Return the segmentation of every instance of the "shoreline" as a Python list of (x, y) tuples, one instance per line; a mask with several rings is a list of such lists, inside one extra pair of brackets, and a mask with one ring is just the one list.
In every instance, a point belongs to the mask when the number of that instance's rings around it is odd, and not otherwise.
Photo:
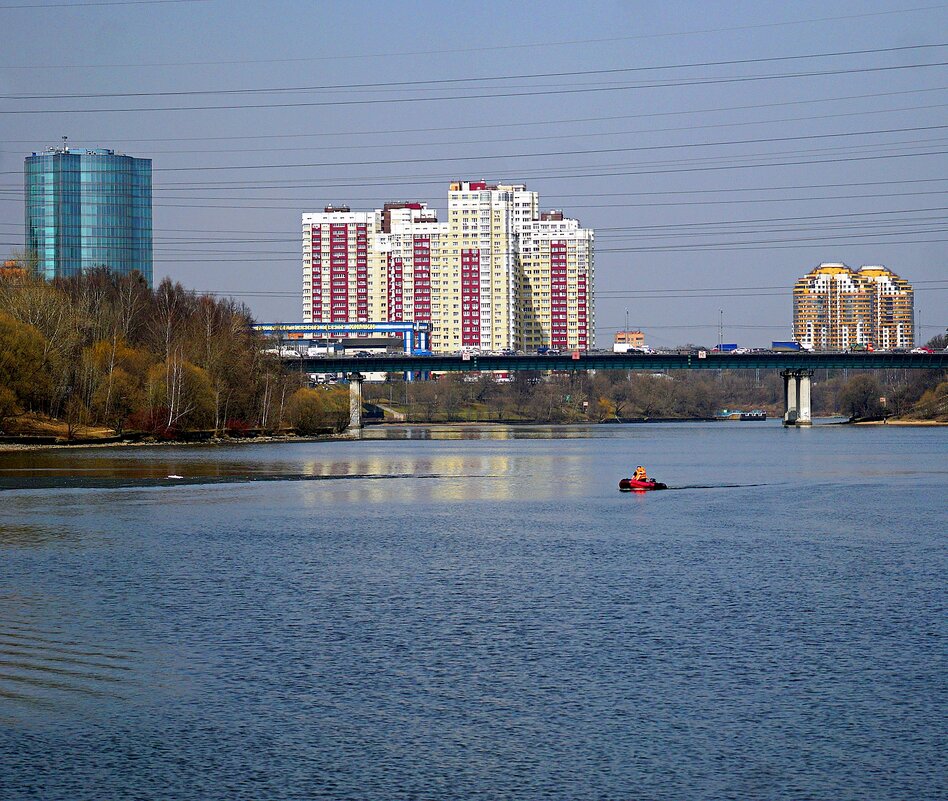
[(871, 421), (856, 421), (851, 423), (847, 422), (846, 425), (863, 426), (885, 426), (908, 427), (941, 427), (948, 426), (948, 421), (908, 420), (890, 420), (886, 421), (880, 420), (873, 420)]
[(310, 436), (270, 436), (239, 438), (222, 438), (199, 441), (171, 440), (109, 441), (99, 443), (85, 441), (77, 444), (61, 443), (0, 443), (0, 453), (46, 450), (78, 450), (90, 448), (100, 449), (109, 448), (170, 447), (221, 447), (260, 444), (288, 444), (345, 440), (353, 438), (345, 433), (338, 435)]
[[(6, 453), (48, 450), (73, 450), (93, 448), (186, 447), (222, 447), (263, 444), (284, 444), (345, 441), (358, 441), (360, 437), (344, 432), (333, 435), (301, 436), (297, 435), (279, 435), (239, 438), (219, 438), (200, 441), (166, 440), (83, 442), (74, 444), (64, 443), (0, 443), (0, 454)], [(372, 424), (369, 428), (463, 428), (508, 426), (513, 427), (561, 426), (634, 425), (641, 425), (648, 422), (656, 423), (717, 422), (712, 419), (705, 420), (688, 419), (668, 419), (641, 421), (637, 420), (622, 421), (554, 423), (550, 422), (470, 421), (417, 422), (393, 421)], [(872, 420), (868, 421), (840, 421), (821, 425), (848, 426), (886, 426), (912, 428), (935, 428), (948, 426), (947, 421), (909, 420)]]

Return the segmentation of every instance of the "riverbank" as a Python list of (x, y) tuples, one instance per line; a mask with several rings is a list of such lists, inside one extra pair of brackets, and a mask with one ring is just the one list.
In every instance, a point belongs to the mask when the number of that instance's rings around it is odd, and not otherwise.
[(119, 448), (160, 447), (211, 447), (234, 446), (258, 444), (299, 443), (340, 440), (350, 438), (346, 433), (313, 436), (283, 435), (235, 438), (225, 437), (197, 441), (191, 440), (146, 440), (132, 441), (128, 440), (95, 442), (87, 440), (75, 443), (64, 442), (46, 443), (0, 443), (0, 453), (11, 452), (53, 450), (71, 450)]
[(897, 420), (889, 419), (886, 420), (856, 421), (846, 424), (858, 426), (889, 426), (912, 427), (941, 427), (948, 426), (948, 421), (926, 420)]
[[(346, 432), (306, 436), (291, 434), (242, 437), (213, 437), (205, 439), (165, 440), (144, 439), (140, 440), (105, 438), (101, 441), (85, 440), (73, 442), (64, 441), (25, 443), (0, 442), (0, 453), (29, 451), (156, 447), (219, 447), (266, 444), (285, 444), (336, 441), (352, 439), (352, 435)], [(518, 427), (556, 426), (561, 427), (599, 425), (640, 425), (644, 423), (677, 423), (716, 422), (715, 418), (646, 418), (642, 419), (609, 420), (596, 423), (584, 422), (555, 423), (540, 421), (447, 421), (409, 422), (393, 420), (373, 423), (371, 427), (414, 428), (424, 429), (445, 428)], [(844, 420), (828, 424), (847, 426), (939, 427), (948, 426), (948, 421), (900, 420), (884, 420), (848, 421)]]

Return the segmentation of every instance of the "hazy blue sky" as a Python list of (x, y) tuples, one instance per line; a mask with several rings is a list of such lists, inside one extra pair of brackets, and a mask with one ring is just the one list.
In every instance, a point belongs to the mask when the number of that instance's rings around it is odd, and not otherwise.
[(540, 192), (544, 208), (561, 208), (597, 231), (596, 285), (599, 344), (626, 321), (647, 331), (650, 344), (713, 343), (722, 309), (726, 341), (757, 345), (790, 336), (792, 281), (821, 261), (885, 265), (915, 283), (923, 340), (948, 326), (945, 218), (948, 5), (916, 0), (840, 2), (363, 3), (151, 2), (37, 3), (2, 1), (0, 11), (0, 254), (23, 244), (22, 158), (67, 136), (71, 145), (114, 148), (154, 162), (155, 277), (170, 276), (191, 288), (234, 294), (247, 302), (261, 321), (300, 319), (300, 213), (343, 201), (360, 210), (390, 199), (423, 199), (443, 212), (450, 178), (524, 182)]

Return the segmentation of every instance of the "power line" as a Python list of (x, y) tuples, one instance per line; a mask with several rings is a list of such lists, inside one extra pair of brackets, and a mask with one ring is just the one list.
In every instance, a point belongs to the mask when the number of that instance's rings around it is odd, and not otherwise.
[[(938, 238), (887, 239), (883, 241), (867, 242), (862, 240), (875, 236), (870, 234), (859, 234), (858, 236), (785, 238), (745, 241), (723, 242), (715, 242), (698, 245), (689, 244), (682, 246), (649, 246), (638, 248), (629, 247), (609, 248), (597, 248), (595, 253), (639, 253), (704, 252), (738, 250), (772, 250), (792, 248), (798, 250), (803, 247), (824, 247), (830, 239), (834, 247), (855, 247), (870, 246), (874, 248), (884, 245), (912, 245), (947, 242), (948, 239)], [(281, 257), (266, 256), (251, 258), (236, 258), (232, 255), (224, 258), (179, 258), (167, 259), (167, 263), (186, 264), (223, 263), (232, 264), (268, 264), (291, 263), (298, 265), (302, 262), (300, 255)], [(879, 233), (878, 237), (889, 237), (892, 233)], [(18, 246), (19, 243), (4, 243), (8, 246)], [(914, 232), (903, 232), (903, 236)], [(924, 230), (922, 234), (933, 233)]]
[(626, 147), (534, 152), (469, 156), (449, 156), (430, 158), (410, 158), (351, 161), (291, 163), (250, 165), (228, 165), (155, 168), (153, 172), (183, 172), (231, 170), (294, 169), (328, 167), (373, 166), (396, 164), (423, 164), (462, 161), (490, 161), (502, 159), (515, 159), (591, 155), (677, 149), (699, 148), (831, 139), (858, 136), (869, 136), (938, 130), (947, 129), (948, 124), (862, 131), (775, 137), (769, 137), (711, 142), (697, 142), (678, 144), (646, 145)]
[[(569, 210), (598, 209), (649, 208), (687, 206), (714, 206), (744, 204), (794, 203), (833, 200), (873, 200), (881, 198), (909, 197), (945, 194), (945, 189), (918, 192), (858, 194), (797, 197), (730, 199), (687, 201), (651, 201), (634, 203), (570, 204)], [(219, 209), (250, 210), (291, 210), (299, 214), (304, 211), (298, 198), (294, 204), (282, 206), (199, 204), (188, 204), (153, 202), (153, 208)], [(168, 199), (186, 199), (195, 201), (210, 200), (233, 200), (233, 198), (208, 196), (164, 196)], [(22, 203), (22, 189), (15, 191), (16, 197), (0, 197), (0, 201)], [(698, 192), (715, 192), (746, 191), (733, 189), (694, 190)], [(195, 229), (153, 229), (157, 230), (189, 232)], [(220, 232), (225, 233), (250, 233), (244, 229)], [(374, 203), (379, 204), (385, 202), (387, 198), (374, 198)], [(259, 233), (287, 233), (284, 231), (256, 232)], [(0, 190), (0, 194), (7, 192), (15, 193), (12, 190)], [(22, 229), (22, 224), (8, 227)], [(289, 202), (295, 199), (286, 197)], [(641, 193), (646, 195), (659, 193)]]
[[(902, 234), (945, 233), (945, 217), (932, 218), (921, 218), (900, 223), (888, 222), (832, 225), (798, 226), (781, 226), (757, 229), (724, 227), (694, 232), (668, 232), (608, 235), (602, 237), (598, 252), (608, 252), (615, 249), (613, 245), (628, 243), (637, 243), (649, 248), (677, 247), (702, 248), (707, 237), (732, 236), (754, 236), (793, 233), (805, 233), (811, 238), (830, 232), (849, 237), (862, 236), (864, 231), (871, 231), (870, 237)], [(668, 245), (669, 240), (673, 242), (673, 246)], [(235, 251), (219, 251), (225, 253)], [(294, 251), (278, 251), (288, 253)]]
[[(645, 146), (547, 151), (535, 153), (492, 154), (472, 156), (448, 156), (429, 158), (319, 162), (242, 165), (220, 165), (156, 168), (153, 172), (190, 172), (236, 170), (284, 169), (303, 169), (325, 167), (364, 166), (440, 163), (446, 162), (515, 159), (543, 157), (591, 155), (673, 149), (682, 149), (755, 144), (771, 144), (784, 142), (882, 135), (945, 129), (948, 125), (923, 126), (778, 137), (761, 137), (752, 139)], [(920, 147), (945, 141), (943, 138), (913, 139), (875, 144), (855, 144), (834, 148), (821, 148), (767, 153), (747, 154), (745, 158), (772, 158), (777, 155), (857, 150), (871, 147), (876, 151), (901, 145)], [(286, 182), (300, 179), (263, 179), (239, 183), (253, 184), (271, 183), (285, 186)], [(167, 186), (190, 186), (196, 182), (167, 182)], [(4, 175), (22, 175), (22, 170), (7, 170), (0, 173)], [(704, 162), (731, 157), (723, 156), (700, 157)], [(670, 162), (666, 160), (662, 164), (691, 162), (697, 159), (678, 159)], [(232, 182), (216, 180), (203, 183), (224, 185)], [(165, 187), (157, 186), (154, 191), (163, 191)], [(600, 169), (607, 165), (590, 165)]]
[[(330, 55), (273, 59), (253, 59), (206, 61), (109, 64), (73, 65), (31, 65), (27, 67), (0, 67), (2, 69), (73, 69), (169, 67), (211, 66), (268, 63), (284, 63), (406, 57), (426, 55), (454, 55), (460, 53), (469, 53), (537, 48), (547, 49), (561, 46), (598, 44), (649, 39), (701, 35), (838, 21), (943, 9), (946, 5), (941, 4), (914, 8), (788, 21), (685, 31), (645, 34), (604, 38), (567, 40), (434, 50)], [(88, 5), (102, 5), (110, 3), (89, 3)]]
[(0, 12), (9, 10), (63, 8), (76, 9), (107, 6), (145, 5), (164, 4), (174, 4), (207, 2), (211, 0), (95, 0), (91, 2), (63, 2), (4, 5), (0, 6)]
[[(936, 109), (945, 109), (943, 104), (914, 106), (819, 115), (790, 117), (763, 120), (616, 131), (603, 131), (549, 135), (444, 141), (392, 142), (316, 146), (280, 147), (281, 152), (294, 151), (344, 151), (419, 147), (455, 147), (459, 145), (507, 143), (511, 142), (598, 138), (700, 130), (780, 124), (813, 120), (824, 120), (837, 118), (895, 113)], [(169, 155), (274, 152), (272, 147), (254, 148), (225, 148), (149, 150), (148, 157), (153, 159), (155, 155)]]
[(740, 65), (899, 52), (947, 47), (948, 43), (930, 43), (894, 47), (768, 57), (673, 64), (554, 72), (513, 74), (496, 76), (472, 76), (468, 77), (344, 84), (333, 84), (281, 87), (193, 90), (172, 90), (141, 92), (114, 92), (24, 95), (20, 94), (0, 95), (0, 99), (15, 100), (59, 99), (91, 99), (145, 97), (177, 97), (182, 96), (268, 94), (346, 90), (421, 87), (516, 80), (534, 80), (544, 78), (559, 78), (622, 74), (666, 70)]
[(180, 111), (233, 110), (316, 107), (343, 107), (363, 105), (380, 105), (465, 100), (515, 98), (541, 96), (553, 96), (661, 88), (715, 85), (826, 76), (886, 72), (946, 66), (947, 62), (909, 64), (749, 76), (719, 77), (649, 83), (635, 83), (615, 86), (535, 90), (524, 92), (490, 92), (475, 94), (389, 98), (282, 102), (273, 104), (240, 104), (148, 107), (39, 109), (0, 110), (0, 114), (36, 114), (43, 113), (66, 114), (134, 113)]
[[(291, 134), (235, 135), (191, 137), (169, 137), (126, 139), (113, 139), (109, 136), (93, 138), (89, 141), (108, 140), (119, 143), (169, 142), (186, 141), (223, 141), (257, 139), (272, 139), (371, 136), (380, 135), (389, 136), (402, 133), (427, 133), (447, 131), (546, 126), (571, 123), (596, 122), (669, 116), (678, 116), (686, 114), (721, 113), (735, 111), (853, 100), (871, 99), (882, 97), (944, 91), (948, 86), (935, 87), (864, 94), (736, 106), (719, 106), (712, 108), (672, 111), (655, 111), (637, 114), (534, 121), (513, 121), (497, 124), (472, 123), (468, 125), (364, 131), (324, 132), (314, 132)], [(11, 144), (35, 144), (35, 139), (23, 140), (5, 140)]]
[[(915, 225), (927, 220), (943, 221), (945, 216), (901, 218), (893, 215), (918, 214), (937, 211), (947, 211), (948, 207), (925, 207), (905, 209), (888, 209), (864, 212), (741, 219), (730, 219), (683, 223), (606, 227), (595, 227), (597, 234), (605, 232), (604, 238), (611, 239), (624, 238), (613, 235), (617, 232), (629, 232), (637, 238), (653, 237), (667, 231), (667, 236), (705, 235), (723, 232), (719, 231), (700, 231), (689, 233), (686, 229), (700, 229), (721, 226), (745, 226), (769, 223), (789, 224), (804, 221), (815, 221), (829, 228), (892, 225)], [(268, 235), (281, 232), (262, 232), (262, 236), (241, 239), (230, 236), (215, 239), (206, 235), (218, 233), (253, 233), (246, 231), (223, 232), (212, 229), (199, 230), (191, 229), (166, 229), (195, 234), (200, 237), (160, 237), (158, 241), (179, 244), (241, 244), (302, 243), (302, 235), (274, 237)], [(801, 225), (786, 225), (799, 230), (813, 230), (813, 224)], [(766, 232), (770, 229), (761, 228), (755, 232)], [(21, 226), (5, 225), (7, 229)], [(109, 237), (98, 237), (107, 241)]]
[[(532, 177), (547, 180), (575, 180), (579, 178), (654, 175), (688, 172), (699, 172), (768, 167), (777, 167), (872, 161), (883, 159), (905, 158), (944, 155), (947, 151), (936, 150), (920, 153), (898, 153), (882, 155), (868, 155), (822, 159), (797, 160), (747, 164), (733, 164), (706, 166), (692, 166), (646, 169), (619, 170), (609, 164), (596, 167), (609, 172), (546, 174), (547, 170), (518, 171), (520, 178)], [(311, 180), (306, 184), (299, 184), (298, 188), (322, 189), (344, 187), (404, 186), (407, 182), (418, 186), (438, 184), (454, 179), (457, 175), (431, 174), (419, 176), (392, 176), (387, 180), (373, 180), (367, 177), (359, 177), (346, 180), (330, 179)], [(193, 188), (220, 189), (244, 187), (249, 188), (263, 184), (278, 184), (281, 182), (270, 179), (262, 181), (169, 182), (165, 185), (184, 189)], [(275, 185), (270, 188), (287, 188)], [(771, 158), (763, 154), (760, 158)]]
[[(801, 243), (823, 245), (826, 241), (852, 239), (847, 235), (822, 237), (818, 239), (808, 238), (796, 238), (704, 243), (700, 245), (693, 245), (675, 246), (677, 245), (610, 248), (597, 248), (596, 253), (607, 252), (623, 253), (640, 252), (656, 253), (665, 252), (697, 252), (717, 250), (734, 250), (757, 249), (757, 246), (766, 245), (768, 250), (789, 247), (799, 248), (803, 245), (784, 245), (780, 243)], [(944, 239), (918, 239), (914, 240), (895, 240), (883, 242), (869, 243), (848, 241), (835, 243), (849, 246), (891, 244), (899, 244), (934, 243), (948, 241)], [(890, 232), (877, 234), (859, 234), (860, 239), (891, 236)], [(921, 233), (931, 233), (931, 231), (922, 231)], [(916, 232), (902, 232), (907, 234)]]
[[(645, 203), (623, 203), (588, 205), (579, 204), (571, 205), (570, 209), (649, 207), (689, 205), (704, 206), (718, 206), (726, 204), (735, 204), (783, 202), (812, 202), (818, 200), (854, 199), (871, 199), (946, 194), (942, 189), (938, 191), (899, 193), (875, 193), (869, 198), (864, 195), (834, 195), (818, 197), (794, 198), (779, 198), (736, 200), (694, 201), (683, 201), (667, 203), (657, 203), (653, 201)], [(200, 235), (208, 233), (258, 235), (294, 234), (299, 226), (294, 226), (293, 231), (285, 229), (279, 230), (257, 231), (243, 229), (163, 228), (152, 228), (155, 233), (184, 233)], [(23, 230), (23, 224), (0, 224), (0, 228)], [(299, 241), (299, 234), (292, 238), (273, 241)], [(200, 206), (181, 206), (174, 204), (167, 204), (175, 207), (194, 208), (203, 208)], [(228, 207), (253, 209), (270, 207), (248, 207)], [(13, 198), (0, 198), (0, 201), (7, 200), (13, 201)], [(237, 241), (228, 236), (224, 241)], [(285, 208), (299, 209), (299, 205)], [(16, 198), (15, 202), (21, 202), (21, 198)]]
[[(597, 298), (602, 296), (613, 297), (633, 297), (639, 294), (646, 293), (652, 294), (659, 292), (703, 293), (713, 291), (729, 291), (733, 292), (744, 291), (788, 290), (792, 289), (792, 284), (776, 286), (745, 286), (723, 287), (679, 288), (667, 290), (652, 289), (640, 290), (631, 290), (597, 291), (595, 294)], [(913, 287), (931, 284), (948, 284), (948, 279), (934, 279), (911, 282)]]
[[(726, 187), (710, 189), (672, 190), (659, 190), (624, 192), (555, 193), (555, 197), (562, 199), (584, 198), (589, 197), (599, 198), (604, 197), (640, 197), (721, 194), (756, 192), (767, 192), (810, 189), (839, 188), (940, 183), (948, 182), (948, 177), (942, 178), (924, 178), (876, 181), (843, 182), (824, 184), (806, 184), (758, 186), (754, 187)], [(350, 198), (350, 201), (383, 202), (392, 198), (376, 196), (365, 198)], [(14, 191), (21, 192), (23, 187), (19, 187)], [(701, 201), (705, 203), (718, 203), (714, 201)], [(872, 197), (882, 196), (873, 193)], [(819, 198), (803, 198), (807, 199), (821, 199)]]
[[(682, 294), (644, 294), (631, 298), (637, 300), (699, 300), (707, 298), (731, 298), (735, 299), (757, 297), (791, 297), (792, 287), (779, 287), (780, 292), (770, 292), (766, 291), (747, 293), (733, 293), (725, 291), (709, 290), (701, 296)], [(218, 296), (243, 297), (257, 297), (273, 299), (301, 299), (302, 295), (300, 291), (294, 292), (238, 291), (232, 292), (224, 290), (195, 290), (196, 293)], [(919, 289), (914, 291), (939, 291), (948, 290), (948, 287), (932, 287)], [(729, 324), (728, 328), (758, 327), (756, 326), (743, 326), (739, 324)], [(614, 296), (608, 299), (623, 299), (624, 296)], [(600, 293), (596, 293), (596, 298), (600, 298)], [(687, 326), (667, 326), (671, 327), (689, 327)]]
[[(780, 295), (792, 291), (792, 283), (783, 285), (768, 286), (711, 287), (670, 289), (666, 290), (655, 289), (608, 291), (599, 291), (595, 293), (596, 298), (607, 297), (612, 299), (629, 298), (633, 299), (640, 295), (645, 294), (649, 295), (669, 293), (683, 297), (689, 297), (689, 293), (725, 292), (734, 293), (734, 297), (742, 297), (736, 293), (745, 291), (762, 292), (780, 289)], [(300, 297), (300, 290), (258, 290), (254, 291), (239, 291), (231, 293), (236, 295), (249, 294), (264, 297)], [(947, 284), (948, 280), (935, 280), (912, 282), (913, 289), (922, 284)], [(194, 290), (211, 294), (225, 293), (227, 290), (215, 289), (213, 290)]]
[[(851, 151), (852, 147), (778, 152), (770, 154), (753, 154), (747, 157), (755, 160), (751, 163), (716, 164), (696, 167), (695, 163), (719, 161), (725, 157), (712, 157), (704, 159), (683, 159), (660, 162), (629, 162), (625, 164), (580, 165), (566, 169), (565, 174), (556, 174), (549, 171), (562, 168), (547, 167), (519, 171), (518, 180), (529, 177), (553, 180), (634, 175), (648, 175), (687, 172), (718, 171), (736, 169), (808, 165), (943, 155), (945, 151), (936, 150), (923, 152), (895, 153), (804, 160), (766, 161), (780, 156), (826, 152), (834, 150)], [(458, 179), (456, 174), (399, 175), (387, 176), (388, 180), (370, 182), (359, 176), (348, 180), (332, 179), (307, 179), (301, 183), (289, 184), (300, 179), (265, 179), (245, 181), (216, 180), (209, 182), (166, 182), (165, 187), (156, 187), (156, 191), (164, 191), (167, 186), (180, 190), (216, 189), (230, 191), (240, 189), (284, 189), (289, 188), (324, 189), (336, 187), (399, 186), (409, 183), (417, 186), (436, 184)], [(638, 167), (634, 170), (620, 170), (619, 167), (628, 165)], [(578, 169), (594, 169), (598, 172), (578, 173)], [(689, 165), (680, 167), (664, 166), (676, 164)], [(877, 145), (875, 151), (887, 145)], [(8, 172), (19, 174), (18, 170)], [(10, 188), (20, 189), (11, 184)]]

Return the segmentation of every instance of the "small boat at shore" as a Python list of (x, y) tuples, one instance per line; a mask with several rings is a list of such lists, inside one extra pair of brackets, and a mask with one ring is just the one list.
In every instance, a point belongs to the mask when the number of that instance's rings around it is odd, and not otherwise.
[(619, 486), (620, 491), (625, 492), (659, 490), (667, 489), (667, 485), (661, 482), (658, 482), (653, 479), (643, 481), (629, 478), (620, 479)]

